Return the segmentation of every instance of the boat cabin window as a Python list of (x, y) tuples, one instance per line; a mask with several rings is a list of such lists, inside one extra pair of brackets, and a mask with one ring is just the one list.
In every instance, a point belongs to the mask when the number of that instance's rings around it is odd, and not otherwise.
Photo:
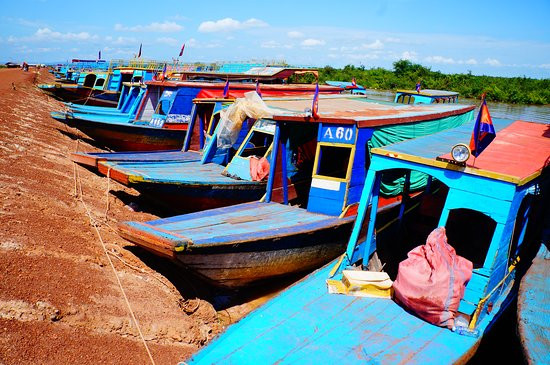
[(434, 101), (436, 103), (456, 103), (457, 101), (456, 96), (452, 96), (448, 97), (443, 97), (435, 98)]
[[(383, 183), (379, 191), (377, 212), (375, 225), (376, 233), (376, 260), (371, 259), (368, 265), (377, 271), (382, 268), (393, 280), (397, 275), (398, 267), (400, 262), (407, 258), (408, 252), (417, 246), (425, 244), (428, 236), (438, 226), (440, 218), (448, 192), (448, 187), (434, 178), (417, 171), (391, 169), (382, 172), (382, 181), (394, 181), (394, 185), (390, 186)], [(362, 233), (366, 234), (368, 219), (363, 222)], [(410, 173), (409, 183), (407, 187), (405, 176)], [(401, 180), (395, 178), (401, 176)]]
[(161, 101), (160, 101), (155, 112), (155, 114), (162, 115), (167, 115), (170, 109), (171, 104), (170, 100), (163, 100)]
[(95, 83), (95, 87), (98, 88), (102, 88), (104, 86), (105, 80), (104, 78), (98, 78)]
[(484, 262), (496, 227), (496, 222), (491, 218), (481, 212), (469, 209), (452, 209), (449, 213), (446, 225), (448, 243), (455, 248), (457, 254), (473, 262), (473, 269), (483, 267)]
[(241, 157), (256, 156), (265, 157), (266, 154), (273, 141), (274, 136), (268, 133), (263, 132), (258, 130), (254, 130), (251, 134), (244, 148), (240, 154)]
[(97, 76), (94, 74), (88, 74), (87, 76), (86, 74), (84, 81), (83, 86), (89, 87), (93, 87), (95, 83)]
[(341, 179), (346, 179), (352, 148), (351, 146), (336, 146), (320, 144), (318, 152), (318, 161), (315, 174), (317, 175)]
[(121, 79), (120, 85), (125, 82), (129, 82), (132, 81), (132, 73), (121, 73), (121, 76), (120, 81)]
[(136, 76), (132, 78), (132, 82), (137, 83), (141, 82), (142, 80), (142, 76)]
[(403, 94), (398, 97), (396, 102), (398, 103), (407, 104), (414, 104), (415, 100), (415, 97), (411, 95), (405, 94)]

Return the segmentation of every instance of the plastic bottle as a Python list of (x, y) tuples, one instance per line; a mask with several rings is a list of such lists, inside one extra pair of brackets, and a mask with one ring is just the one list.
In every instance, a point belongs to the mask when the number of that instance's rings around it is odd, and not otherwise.
[(467, 327), (459, 326), (454, 326), (452, 330), (457, 333), (461, 335), (469, 336), (470, 337), (479, 337), (479, 330), (475, 329), (472, 330)]

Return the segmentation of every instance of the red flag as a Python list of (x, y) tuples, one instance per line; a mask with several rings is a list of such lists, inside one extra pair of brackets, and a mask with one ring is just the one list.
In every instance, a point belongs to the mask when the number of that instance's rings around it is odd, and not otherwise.
[(313, 99), (312, 108), (312, 115), (314, 119), (319, 119), (318, 110), (319, 89), (319, 86), (317, 82)]
[(259, 80), (257, 80), (256, 83), (256, 90), (257, 94), (261, 97), (259, 98), (262, 98), (262, 96), (260, 88)]
[(229, 80), (227, 79), (226, 83), (223, 90), (223, 98), (227, 98), (228, 97), (229, 89)]
[(185, 45), (185, 43), (183, 43), (183, 44), (180, 51), (179, 56), (180, 57), (182, 56), (184, 51)]
[(161, 76), (163, 81), (164, 79), (165, 81), (166, 76), (167, 66), (167, 64), (165, 63), (163, 68)]
[(488, 108), (486, 102), (485, 97), (485, 93), (482, 96), (482, 103), (475, 123), (470, 142), (469, 146), (472, 154), (476, 157), (487, 147), (496, 136), (496, 134)]
[(142, 53), (142, 44), (140, 44), (140, 46), (137, 56), (137, 58), (140, 58)]

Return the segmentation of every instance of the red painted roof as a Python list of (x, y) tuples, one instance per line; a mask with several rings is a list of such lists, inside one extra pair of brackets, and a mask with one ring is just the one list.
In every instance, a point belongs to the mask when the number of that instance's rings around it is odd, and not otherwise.
[[(523, 121), (515, 121), (510, 125), (496, 133), (496, 137), (492, 142), (477, 158), (471, 157), (467, 163), (468, 167), (511, 176), (516, 177), (522, 180), (540, 172), (543, 168), (550, 165), (550, 124), (545, 124)], [(448, 153), (444, 158), (451, 158)]]

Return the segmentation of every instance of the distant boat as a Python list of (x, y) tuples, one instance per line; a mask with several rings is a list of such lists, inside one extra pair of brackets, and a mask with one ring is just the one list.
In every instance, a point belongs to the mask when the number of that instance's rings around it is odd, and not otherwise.
[(162, 64), (155, 66), (158, 68), (118, 67), (111, 70), (89, 71), (82, 71), (78, 73), (78, 78), (74, 84), (59, 83), (47, 84), (39, 84), (38, 88), (53, 97), (62, 101), (85, 105), (96, 106), (116, 107), (118, 103), (122, 87), (124, 82), (137, 82), (151, 80), (154, 74), (159, 71), (158, 67), (162, 68)]
[(444, 103), (458, 103), (459, 93), (451, 91), (442, 90), (426, 89), (421, 89), (420, 91), (412, 90), (397, 90), (394, 102), (398, 103), (407, 104), (421, 104)]
[(75, 162), (94, 170), (101, 168), (107, 170), (107, 164), (99, 164), (105, 162), (111, 165), (121, 163), (160, 162), (183, 161), (200, 161), (202, 157), (202, 153), (205, 146), (212, 137), (213, 131), (219, 120), (219, 112), (223, 106), (232, 102), (224, 99), (193, 99), (194, 106), (191, 115), (191, 120), (183, 141), (183, 149), (150, 151), (97, 152), (75, 152), (71, 155), (71, 159)]
[[(238, 287), (285, 275), (312, 270), (341, 253), (350, 233), (369, 162), (368, 143), (379, 146), (462, 124), (472, 119), (474, 106), (440, 105), (428, 108), (370, 101), (362, 97), (327, 97), (319, 98), (320, 119), (316, 120), (303, 110), (312, 105), (310, 100), (286, 100), (266, 101), (274, 112), (274, 116), (261, 121), (273, 127), (274, 142), (267, 155), (264, 149), (258, 156), (268, 159), (270, 168), (267, 184), (251, 181), (251, 154), (242, 152), (257, 147), (261, 138), (252, 143), (248, 136), (224, 171), (228, 177), (240, 179), (243, 194), (254, 183), (266, 195), (259, 201), (142, 223), (129, 222), (119, 225), (120, 235), (155, 254), (178, 262), (215, 285), (229, 287)], [(210, 204), (228, 205), (227, 199), (236, 192), (220, 190), (222, 182), (230, 179), (222, 176), (214, 177), (206, 174), (206, 165), (189, 164), (144, 164), (115, 165), (110, 173), (126, 173), (128, 185), (151, 194), (154, 189), (165, 192), (164, 196), (154, 195), (175, 207), (180, 201), (181, 207), (202, 208), (207, 206), (192, 206), (194, 200), (205, 196)], [(388, 183), (388, 190), (399, 190), (400, 182)], [(415, 187), (420, 188), (426, 181), (414, 180)], [(386, 203), (390, 205), (396, 202), (390, 193)]]
[[(300, 96), (312, 96), (316, 85), (308, 84), (259, 84), (247, 82), (224, 83), (216, 82), (194, 81), (152, 80), (146, 82), (147, 88), (137, 107), (132, 106), (132, 113), (109, 115), (102, 113), (83, 113), (79, 111), (59, 112), (52, 112), (51, 116), (62, 123), (80, 130), (102, 146), (117, 151), (152, 151), (178, 149), (182, 147), (188, 125), (193, 117), (193, 99), (222, 98), (230, 102), (250, 91), (254, 91), (259, 87), (263, 97)], [(339, 94), (343, 88), (326, 85), (319, 85), (319, 94)], [(288, 77), (298, 70), (292, 69), (285, 72), (281, 71), (277, 74)], [(266, 80), (274, 80), (270, 73)], [(234, 74), (233, 77), (239, 78), (241, 74)], [(227, 84), (228, 90), (224, 92)]]
[[(539, 187), (547, 191), (550, 182), (548, 125), (521, 121), (509, 121), (492, 118), (498, 136), (475, 160), (457, 161), (451, 159), (448, 152), (454, 144), (469, 142), (473, 126), (468, 125), (380, 148), (373, 148), (369, 169), (359, 204), (358, 215), (345, 254), (339, 259), (308, 276), (266, 303), (232, 326), (186, 362), (190, 364), (245, 363), (293, 364), (298, 363), (380, 363), (435, 364), (464, 363), (473, 356), (483, 337), (517, 294), (517, 282), (525, 252), (533, 244), (544, 203)], [(351, 280), (371, 267), (382, 267), (393, 280), (399, 263), (410, 249), (425, 242), (427, 235), (438, 226), (446, 227), (448, 241), (459, 255), (473, 262), (473, 274), (467, 285), (454, 322), (453, 330), (428, 323), (388, 298), (352, 295), (361, 294), (361, 282), (344, 280), (344, 270), (349, 270)], [(367, 207), (379, 205), (380, 187), (387, 175), (403, 177), (405, 192), (412, 172), (416, 172), (441, 183), (440, 191), (417, 202), (404, 198), (392, 216), (383, 216)], [(163, 231), (166, 244), (173, 240), (171, 231)], [(187, 242), (187, 237), (179, 237), (179, 243)], [(153, 233), (154, 224), (146, 227)]]

